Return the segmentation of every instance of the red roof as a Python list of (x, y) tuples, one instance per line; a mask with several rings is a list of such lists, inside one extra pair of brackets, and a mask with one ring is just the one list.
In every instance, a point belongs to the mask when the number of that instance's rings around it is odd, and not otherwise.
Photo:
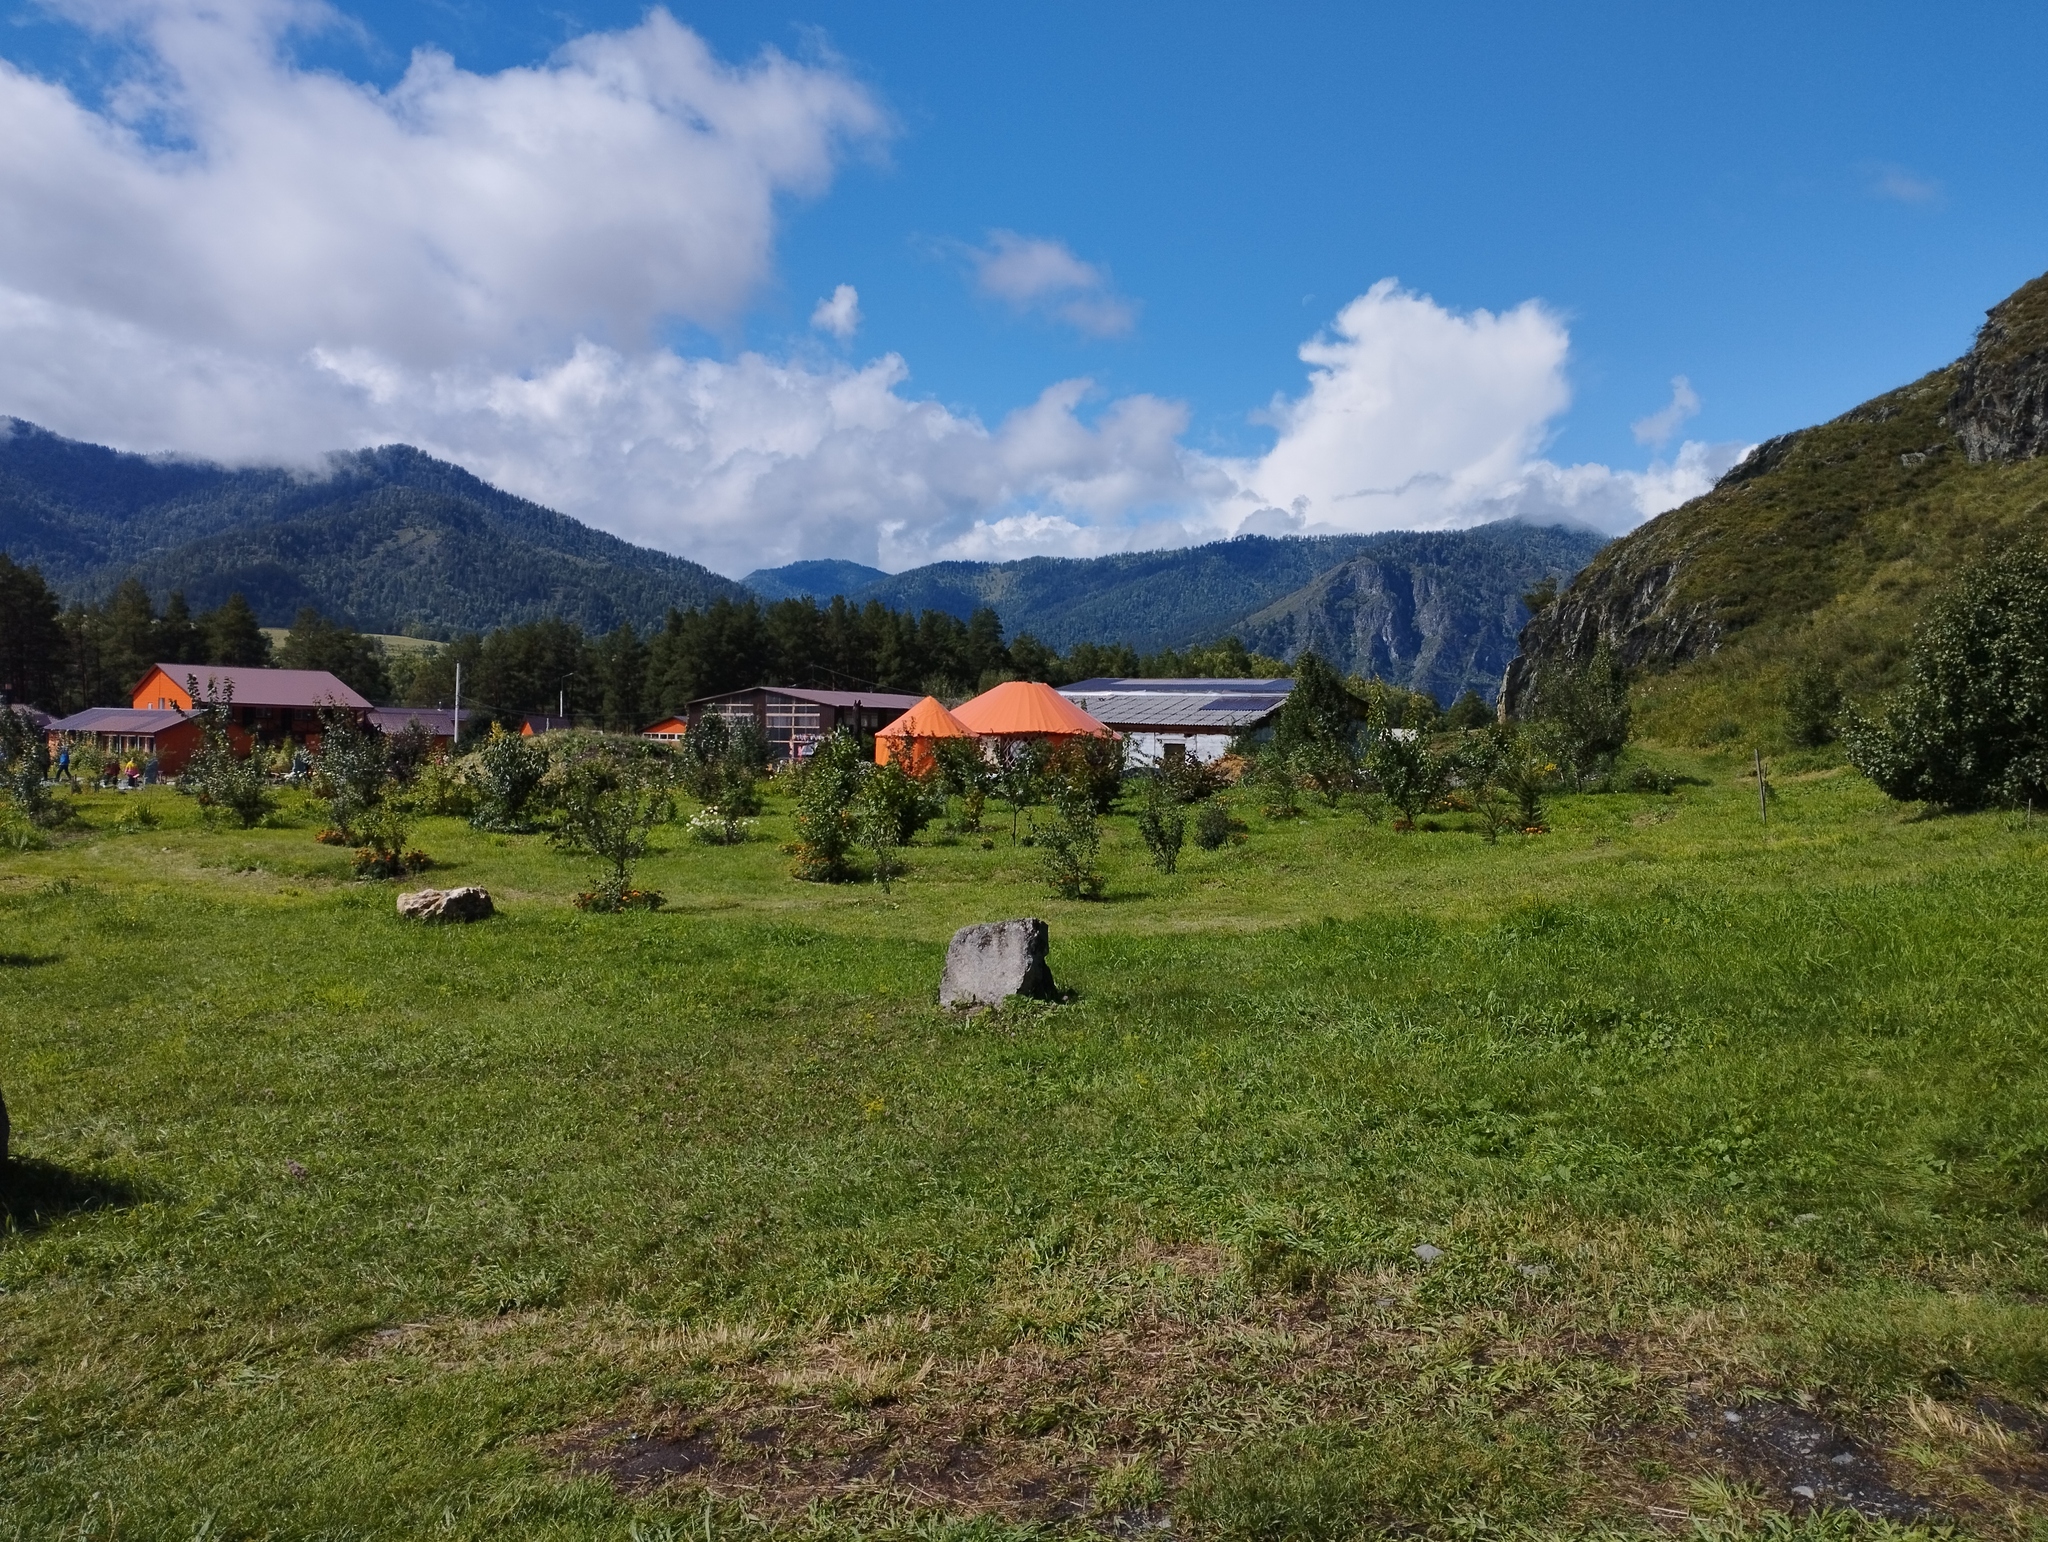
[(952, 716), (975, 735), (1114, 736), (1111, 729), (1044, 683), (1013, 681), (998, 686), (953, 710)]
[[(879, 731), (876, 738), (876, 762), (885, 764), (912, 747), (915, 741), (945, 738), (971, 738), (973, 733), (934, 697), (926, 696), (908, 711)], [(921, 755), (911, 754), (905, 759), (921, 762), (929, 759), (930, 753), (928, 749)], [(924, 769), (923, 764), (912, 766), (916, 772)]]
[(196, 678), (202, 695), (214, 681), (224, 688), (231, 686), (235, 706), (313, 709), (331, 705), (367, 710), (372, 704), (330, 672), (160, 662), (139, 682), (131, 694), (135, 707), (154, 708), (159, 692), (148, 689), (151, 679), (160, 672), (184, 706), (194, 705), (186, 699), (188, 679)]

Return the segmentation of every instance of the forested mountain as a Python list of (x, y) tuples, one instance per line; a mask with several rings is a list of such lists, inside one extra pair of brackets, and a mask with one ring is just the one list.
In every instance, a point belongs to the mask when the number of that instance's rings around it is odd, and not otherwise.
[(159, 604), (180, 591), (194, 609), (210, 609), (239, 591), (267, 625), (287, 625), (304, 605), (364, 630), (398, 632), (410, 626), (454, 632), (554, 616), (600, 631), (622, 623), (656, 626), (672, 607), (688, 608), (742, 593), (738, 586), (693, 562), (635, 546), (501, 490), (406, 445), (333, 455), (321, 474), (286, 468), (239, 469), (128, 454), (59, 437), (19, 420), (0, 420), (0, 549), (24, 566), (34, 565), (68, 599), (104, 597), (126, 576), (137, 576)]
[(775, 601), (808, 597), (823, 602), (837, 596), (864, 596), (868, 589), (890, 578), (885, 571), (850, 561), (834, 559), (797, 561), (774, 569), (757, 569), (739, 582), (764, 600)]
[(1545, 578), (1567, 581), (1605, 542), (1592, 533), (1504, 522), (1467, 531), (1286, 538), (1252, 536), (1191, 548), (1081, 559), (1034, 558), (1003, 563), (947, 562), (878, 577), (849, 589), (824, 586), (873, 570), (849, 563), (802, 563), (749, 575), (745, 582), (765, 597), (838, 594), (915, 613), (931, 608), (964, 618), (983, 606), (995, 610), (1009, 636), (1027, 634), (1060, 651), (1085, 643), (1120, 644), (1143, 652), (1186, 647), (1235, 634), (1252, 650), (1289, 660), (1310, 647), (1348, 672), (1373, 675), (1450, 700), (1470, 688), (1491, 699), (1526, 614), (1519, 598)]
[(1643, 700), (1646, 727), (1672, 737), (1718, 742), (1775, 718), (1794, 678), (1808, 691), (1854, 698), (1897, 683), (1910, 634), (1928, 599), (1970, 561), (2016, 544), (2048, 542), (2048, 275), (1994, 306), (1971, 351), (1954, 363), (1824, 423), (1762, 443), (1704, 496), (1658, 517), (1606, 549), (1526, 629), (1505, 683), (1511, 706), (1522, 705), (1545, 664), (1588, 656), (1603, 639), (1624, 661), (1653, 675)]

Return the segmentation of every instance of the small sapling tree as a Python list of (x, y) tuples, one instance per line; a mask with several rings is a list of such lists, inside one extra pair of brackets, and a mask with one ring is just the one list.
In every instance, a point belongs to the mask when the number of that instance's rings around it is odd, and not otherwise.
[(1219, 799), (1211, 798), (1198, 804), (1193, 824), (1193, 838), (1198, 848), (1207, 851), (1217, 850), (1229, 841), (1233, 832), (1233, 824), (1228, 807)]
[(654, 830), (674, 817), (676, 776), (668, 757), (650, 745), (613, 739), (581, 738), (557, 747), (540, 786), (548, 811), (549, 841), (558, 848), (595, 857), (604, 865), (592, 890), (577, 896), (577, 907), (606, 913), (635, 908), (659, 909), (662, 895), (632, 887), (632, 866), (646, 854)]
[(819, 743), (803, 767), (796, 802), (795, 821), (797, 836), (794, 876), (805, 881), (838, 882), (852, 875), (848, 859), (859, 833), (853, 806), (864, 781), (873, 768), (861, 753), (859, 742), (842, 728)]
[(383, 802), (390, 776), (387, 746), (383, 735), (359, 721), (353, 713), (331, 705), (321, 710), (321, 742), (314, 757), (312, 791), (327, 802), (332, 829), (321, 833), (335, 844), (358, 844), (359, 826)]
[(469, 821), (475, 828), (503, 833), (529, 833), (534, 827), (528, 806), (550, 766), (544, 750), (528, 737), (508, 732), (495, 723), (483, 745), (467, 759), (463, 771), (475, 794), (475, 809)]
[(242, 828), (254, 827), (274, 806), (261, 764), (253, 752), (246, 756), (237, 753), (229, 730), (233, 694), (232, 681), (211, 677), (203, 690), (195, 676), (188, 676), (188, 690), (201, 725), (201, 741), (179, 779), (179, 791), (193, 794), (208, 823), (231, 819)]
[[(1010, 807), (1012, 818), (1012, 845), (1017, 844), (1019, 823), (1023, 810), (1038, 801), (1046, 789), (1047, 749), (1042, 739), (1007, 737), (993, 740), (992, 758), (995, 766), (994, 787), (996, 792)], [(1088, 793), (1093, 804), (1092, 788)]]
[(933, 742), (939, 787), (945, 795), (959, 797), (962, 805), (957, 827), (961, 833), (979, 833), (987, 799), (995, 788), (996, 768), (977, 738), (942, 738)]
[(4, 782), (6, 800), (14, 811), (31, 825), (40, 828), (62, 823), (71, 810), (57, 800), (47, 784), (51, 769), (47, 738), (26, 715), (0, 701), (0, 782)]
[(1436, 754), (1420, 730), (1383, 728), (1376, 731), (1365, 765), (1383, 795), (1403, 816), (1398, 828), (1413, 828), (1418, 816), (1442, 796), (1449, 771), (1444, 759)]
[(1138, 832), (1160, 871), (1169, 875), (1174, 872), (1184, 842), (1187, 821), (1184, 809), (1162, 775), (1145, 778), (1144, 801), (1137, 822)]
[(1577, 789), (1607, 772), (1630, 740), (1631, 710), (1626, 672), (1603, 638), (1589, 659), (1551, 664), (1539, 673), (1535, 694), (1535, 738)]
[(873, 856), (876, 878), (888, 890), (903, 868), (899, 852), (943, 809), (944, 792), (909, 775), (893, 761), (867, 772), (854, 798), (853, 821), (859, 843)]
[(1071, 899), (1099, 898), (1105, 881), (1097, 866), (1100, 844), (1100, 824), (1093, 791), (1084, 777), (1070, 775), (1053, 778), (1047, 790), (1053, 817), (1037, 830), (1045, 873), (1057, 895)]

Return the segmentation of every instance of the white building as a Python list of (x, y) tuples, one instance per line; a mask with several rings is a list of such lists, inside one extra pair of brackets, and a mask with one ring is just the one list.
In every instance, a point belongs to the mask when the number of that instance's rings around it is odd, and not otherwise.
[(1185, 759), (1207, 762), (1220, 758), (1238, 735), (1264, 730), (1292, 690), (1293, 680), (1284, 677), (1262, 680), (1095, 678), (1060, 688), (1060, 694), (1126, 738), (1128, 763), (1135, 767), (1153, 766)]

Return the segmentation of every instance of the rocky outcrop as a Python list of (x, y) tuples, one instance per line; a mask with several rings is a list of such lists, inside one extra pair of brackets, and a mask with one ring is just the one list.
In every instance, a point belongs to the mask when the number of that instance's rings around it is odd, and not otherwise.
[(1587, 657), (1603, 640), (1627, 666), (1660, 670), (1712, 655), (1754, 626), (1801, 630), (1825, 615), (1841, 616), (1837, 653), (1881, 673), (1892, 635), (1907, 631), (1922, 599), (1986, 546), (2016, 539), (2039, 540), (2038, 493), (2027, 480), (1971, 478), (1972, 464), (2028, 460), (2048, 454), (2048, 274), (1993, 307), (1971, 351), (1956, 363), (1852, 409), (1827, 423), (1775, 437), (1756, 446), (1704, 496), (1657, 517), (1603, 551), (1556, 600), (1524, 628), (1498, 694), (1504, 715), (1527, 715), (1545, 667)]
[(2029, 284), (1990, 311), (1971, 351), (1957, 365), (1956, 387), (1947, 407), (1947, 419), (1969, 460), (1977, 463), (2031, 459), (2048, 451), (2048, 275)]
[(941, 1006), (957, 1010), (996, 1006), (1013, 996), (1052, 1000), (1057, 992), (1046, 958), (1049, 947), (1049, 929), (1042, 919), (1026, 918), (964, 927), (955, 933), (948, 948), (939, 996)]
[(1380, 679), (1426, 693), (1447, 704), (1469, 688), (1491, 698), (1527, 613), (1520, 598), (1546, 578), (1563, 583), (1607, 543), (1602, 537), (1585, 531), (1507, 526), (1460, 533), (1465, 539), (1455, 548), (1442, 534), (1413, 534), (1398, 552), (1356, 557), (1320, 575), (1301, 589), (1248, 618), (1236, 631), (1249, 649), (1290, 660), (1312, 650), (1344, 673)]

